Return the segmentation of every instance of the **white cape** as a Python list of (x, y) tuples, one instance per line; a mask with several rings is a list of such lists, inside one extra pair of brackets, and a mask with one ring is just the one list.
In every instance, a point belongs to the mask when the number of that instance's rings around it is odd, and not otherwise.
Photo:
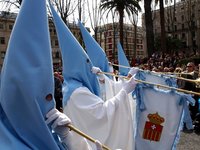
[[(65, 107), (64, 108), (64, 113), (70, 117), (73, 125), (82, 131), (95, 139), (99, 140), (103, 144), (107, 145), (111, 149), (115, 149), (132, 150), (134, 147), (134, 139), (133, 122), (131, 116), (130, 102), (129, 101), (128, 96), (124, 90), (122, 90), (114, 97), (110, 99), (105, 102), (101, 99), (95, 95), (90, 92), (86, 87), (80, 87), (75, 90), (72, 94)], [(79, 145), (78, 144), (76, 150), (86, 150)]]

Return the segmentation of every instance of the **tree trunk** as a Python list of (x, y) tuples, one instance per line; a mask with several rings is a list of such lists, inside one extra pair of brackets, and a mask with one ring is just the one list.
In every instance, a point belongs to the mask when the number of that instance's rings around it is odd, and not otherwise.
[(120, 33), (120, 42), (123, 49), (123, 43), (124, 45), (123, 38), (124, 38), (123, 35), (123, 21), (124, 11), (122, 10), (120, 11), (119, 12), (119, 19)]
[(97, 37), (98, 29), (99, 28), (95, 27), (94, 32), (94, 37), (97, 42)]
[(126, 55), (129, 62), (130, 59), (129, 47), (128, 40), (128, 30), (126, 28), (125, 32), (125, 36), (126, 44)]
[(137, 45), (137, 26), (138, 25), (134, 24), (134, 49), (133, 58), (136, 59), (136, 53), (137, 49), (136, 51)]
[(153, 54), (154, 50), (154, 39), (153, 26), (152, 15), (151, 8), (151, 4), (152, 0), (144, 0), (145, 17), (146, 35), (147, 45), (147, 49), (148, 57), (149, 57)]
[(164, 8), (164, 6), (163, 2), (164, 4), (163, 0), (160, 0), (160, 19), (161, 33), (161, 50), (162, 52), (166, 52), (166, 38), (165, 23)]
[(176, 16), (175, 18), (176, 12), (175, 14), (176, 10), (176, 0), (174, 0), (173, 13), (172, 26), (172, 30), (173, 36), (175, 39), (175, 34), (174, 36), (175, 30), (175, 23), (174, 25), (175, 20)]
[(116, 25), (113, 21), (113, 38), (114, 42), (113, 40), (113, 46), (112, 59), (115, 60), (115, 54), (116, 40)]

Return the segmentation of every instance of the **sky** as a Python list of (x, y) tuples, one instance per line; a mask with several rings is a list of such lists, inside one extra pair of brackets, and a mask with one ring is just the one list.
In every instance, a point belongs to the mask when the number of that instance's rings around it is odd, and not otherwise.
[[(86, 18), (85, 16), (85, 26), (91, 28), (91, 24), (90, 20), (88, 16), (89, 15), (88, 11), (87, 4), (84, 4), (85, 10), (84, 15), (85, 13)], [(140, 4), (142, 11), (139, 13), (138, 18), (138, 24), (136, 25), (141, 26), (142, 26), (142, 13), (144, 13), (144, 3), (143, 1), (145, 0), (142, 0), (140, 3)], [(77, 15), (79, 14), (75, 15), (77, 14), (75, 12), (74, 15), (71, 15), (70, 18), (73, 18), (69, 20), (73, 20), (71, 22), (75, 19), (76, 21), (76, 18), (78, 22), (78, 19), (73, 16), (79, 16)], [(12, 6), (11, 11), (16, 13), (20, 10), (17, 8), (17, 9), (13, 7)], [(111, 15), (109, 15), (108, 20), (104, 23), (112, 23)], [(124, 20), (125, 23), (130, 23), (126, 17)], [(3, 10), (2, 5), (0, 2), (0, 8), (1, 12)], [(159, 8), (152, 5), (153, 10), (154, 9), (158, 9)], [(85, 0), (86, 2), (89, 1), (91, 4), (91, 0)], [(115, 21), (117, 22), (118, 20), (116, 17)], [(175, 1), (179, 1), (181, 0), (177, 0)], [(99, 0), (98, 0), (99, 2), (101, 1)], [(106, 16), (105, 14), (104, 16)], [(91, 8), (91, 5), (90, 6)]]
[[(89, 17), (86, 17), (89, 15), (87, 9), (88, 11), (87, 4), (85, 4), (85, 17), (86, 15), (85, 20), (86, 21), (85, 24), (87, 27), (91, 27), (91, 25)], [(142, 13), (140, 13), (138, 19), (138, 25), (141, 26), (142, 24), (141, 25), (142, 21), (141, 16)], [(18, 13), (19, 9), (15, 7), (12, 7), (10, 11), (13, 12)], [(4, 10), (6, 9), (2, 7), (2, 3), (0, 3), (0, 11)], [(109, 18), (107, 22), (105, 23), (111, 23), (112, 21), (112, 19), (108, 17)], [(71, 16), (73, 15), (69, 16), (73, 19), (70, 20), (74, 20), (74, 16), (78, 16), (76, 15)], [(141, 3), (141, 7), (143, 10), (143, 2), (139, 2)], [(127, 22), (127, 19), (125, 19), (125, 22)], [(116, 21), (118, 21), (118, 20), (116, 17)], [(91, 2), (90, 0), (88, 1)], [(87, 0), (86, 1), (87, 3)]]

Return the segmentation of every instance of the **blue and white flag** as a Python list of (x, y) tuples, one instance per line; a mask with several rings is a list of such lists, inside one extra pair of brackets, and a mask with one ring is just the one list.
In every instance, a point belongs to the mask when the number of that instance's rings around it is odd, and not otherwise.
[[(135, 77), (137, 79), (153, 83), (153, 84), (157, 84), (166, 86), (173, 87), (177, 88), (177, 82), (176, 78), (175, 78), (168, 76), (152, 72), (148, 71), (138, 71), (138, 72)], [(184, 117), (184, 123), (186, 123), (186, 127), (189, 129), (192, 129), (193, 128), (192, 121), (188, 107), (186, 107), (185, 106), (183, 115)], [(160, 87), (160, 89), (166, 90), (170, 90), (167, 88)]]
[(144, 84), (138, 84), (136, 88), (136, 97), (137, 105), (136, 118), (137, 122), (135, 142), (135, 150), (170, 150), (175, 149), (178, 142), (183, 122), (183, 113), (187, 106), (187, 102), (194, 103), (194, 99), (189, 95), (179, 93), (175, 91), (170, 90), (166, 91), (154, 88), (153, 86)]

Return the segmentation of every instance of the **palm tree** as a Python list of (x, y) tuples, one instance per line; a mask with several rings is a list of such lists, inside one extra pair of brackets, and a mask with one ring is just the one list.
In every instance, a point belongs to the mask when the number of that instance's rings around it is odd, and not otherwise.
[[(164, 1), (162, 0), (157, 0), (155, 1), (156, 5), (157, 5), (159, 1), (160, 7), (160, 19), (161, 33), (161, 48), (162, 52), (166, 52), (166, 35), (165, 26), (165, 22), (164, 7)], [(166, 0), (166, 4), (168, 1), (169, 0)]]
[(147, 47), (148, 57), (149, 57), (153, 54), (154, 50), (154, 37), (153, 26), (152, 13), (151, 6), (152, 0), (144, 0), (145, 17), (145, 21), (146, 33)]
[(100, 9), (103, 10), (108, 10), (108, 14), (111, 10), (115, 9), (113, 10), (119, 14), (120, 36), (120, 41), (123, 48), (123, 22), (124, 15), (125, 11), (124, 13), (125, 10), (128, 15), (132, 14), (130, 13), (133, 12), (137, 12), (138, 10), (141, 11), (141, 6), (140, 8), (139, 1), (141, 0), (101, 0)]

